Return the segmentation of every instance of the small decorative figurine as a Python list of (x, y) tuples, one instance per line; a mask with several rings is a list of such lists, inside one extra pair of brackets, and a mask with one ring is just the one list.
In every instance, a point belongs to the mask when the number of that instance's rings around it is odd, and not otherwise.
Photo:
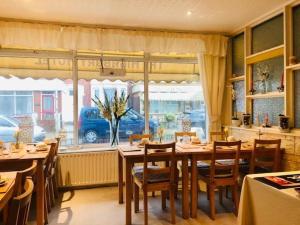
[(268, 113), (266, 113), (264, 119), (264, 124), (263, 122), (262, 127), (269, 128), (271, 127), (269, 120), (269, 116)]
[(262, 65), (257, 67), (257, 74), (258, 74), (260, 78), (259, 82), (260, 80), (261, 93), (264, 94), (268, 92), (267, 83), (268, 79), (269, 81), (270, 75), (270, 69), (268, 64), (264, 65)]
[(280, 85), (281, 86), (277, 87), (277, 89), (279, 92), (283, 92), (284, 90), (284, 73), (282, 73), (281, 78)]
[(251, 80), (251, 87), (249, 91), (249, 92), (252, 96), (256, 91), (253, 86), (253, 80)]

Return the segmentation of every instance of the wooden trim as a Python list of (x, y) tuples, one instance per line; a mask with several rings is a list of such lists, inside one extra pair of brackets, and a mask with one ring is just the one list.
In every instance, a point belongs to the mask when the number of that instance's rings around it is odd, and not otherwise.
[[(251, 54), (252, 48), (252, 31), (250, 27), (246, 27), (244, 31), (244, 38), (245, 36), (244, 43), (244, 59), (245, 77), (245, 90), (244, 95), (246, 96), (251, 87), (252, 73), (252, 66), (247, 64), (247, 57)], [(249, 99), (245, 98), (245, 102), (244, 111), (247, 113), (251, 113), (252, 115), (252, 101)]]
[(262, 51), (262, 52), (257, 53), (250, 55), (246, 57), (246, 64), (253, 64), (262, 61), (279, 56), (284, 55), (284, 45), (280, 45), (270, 49)]
[(293, 2), (289, 4), (289, 6), (294, 7), (300, 5), (300, 0), (295, 0), (297, 1), (293, 1)]
[(228, 80), (231, 82), (233, 82), (245, 80), (245, 75), (241, 75), (243, 76), (233, 77)]
[(293, 70), (291, 71), (298, 70), (300, 69), (300, 63), (298, 63), (298, 64), (286, 66), (287, 71), (288, 70)]
[(247, 95), (246, 98), (254, 99), (263, 98), (275, 98), (284, 97), (285, 95), (285, 93), (283, 92), (268, 92), (270, 93), (262, 94), (257, 94), (251, 95)]
[(251, 27), (251, 28), (256, 26), (266, 21), (283, 13), (283, 8), (284, 8), (286, 4), (284, 4), (279, 7), (253, 20), (252, 20), (249, 22), (238, 28), (232, 32), (231, 31), (230, 36), (234, 36), (239, 33), (243, 31), (244, 27)]

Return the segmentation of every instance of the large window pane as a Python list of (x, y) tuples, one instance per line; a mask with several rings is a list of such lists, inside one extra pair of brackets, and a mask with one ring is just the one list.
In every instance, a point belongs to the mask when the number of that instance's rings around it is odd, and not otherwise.
[[(187, 84), (165, 83), (157, 83), (151, 82), (149, 85), (149, 93), (150, 115), (150, 121), (154, 121), (165, 130), (164, 139), (166, 141), (171, 141), (175, 139), (174, 135), (176, 131), (196, 131), (199, 138), (203, 140), (206, 139), (206, 113), (203, 96), (201, 85), (199, 83)], [(187, 120), (191, 127), (184, 128), (183, 125)]]
[[(101, 114), (92, 99), (97, 97), (103, 102), (105, 92), (109, 100), (112, 100), (116, 90), (119, 95), (122, 92), (129, 96), (127, 107), (132, 109), (121, 120), (119, 130), (119, 134), (120, 142), (127, 142), (130, 135), (133, 134), (143, 134), (145, 129), (144, 108), (144, 98), (143, 94), (144, 86), (143, 80), (144, 74), (140, 72), (143, 71), (143, 63), (133, 62), (116, 62), (104, 61), (103, 64), (104, 70), (107, 71), (111, 69), (116, 72), (115, 75), (107, 76), (104, 74), (100, 63), (96, 60), (91, 59), (89, 60), (78, 60), (79, 76), (81, 78), (86, 77), (95, 79), (80, 79), (78, 83), (78, 96), (79, 128), (78, 132), (79, 136), (79, 144), (86, 144), (99, 143), (108, 146), (110, 141), (110, 130), (109, 123)], [(122, 69), (125, 69), (124, 73), (122, 73)]]
[(139, 95), (143, 89), (143, 84), (141, 83), (114, 81), (103, 81), (91, 80), (93, 81), (80, 80), (78, 89), (79, 93), (78, 105), (79, 107), (79, 144), (102, 143), (109, 143), (110, 132), (109, 123), (101, 114), (92, 99), (97, 96), (101, 101), (104, 101), (104, 93), (106, 93), (109, 99), (112, 100), (116, 90), (119, 94), (122, 92), (129, 95), (127, 107), (130, 107), (131, 109), (126, 116), (122, 117), (120, 124), (119, 131), (120, 142), (127, 142), (130, 135), (133, 134), (140, 134), (144, 133), (144, 124), (145, 124), (143, 108), (143, 96)]
[[(6, 128), (0, 127), (2, 131), (0, 135), (0, 140), (7, 142), (14, 142), (14, 133), (19, 127), (21, 130), (21, 141), (26, 142), (37, 142), (42, 141), (46, 138), (53, 138), (58, 136), (62, 136), (62, 145), (68, 145), (73, 143), (73, 80), (60, 79), (63, 72), (63, 77), (71, 77), (71, 61), (66, 59), (53, 59), (21, 58), (6, 57), (1, 59), (0, 68), (0, 119), (11, 124), (10, 129)], [(54, 63), (58, 60), (61, 64)], [(44, 68), (46, 62), (47, 69)]]

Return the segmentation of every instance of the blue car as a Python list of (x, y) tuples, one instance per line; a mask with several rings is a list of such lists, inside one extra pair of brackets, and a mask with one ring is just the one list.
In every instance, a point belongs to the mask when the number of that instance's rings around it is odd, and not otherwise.
[[(109, 140), (110, 132), (109, 123), (101, 116), (97, 107), (85, 107), (81, 109), (79, 120), (79, 137), (83, 143), (95, 143), (106, 142)], [(144, 131), (144, 126), (145, 120), (143, 116), (138, 113), (134, 110), (130, 110), (126, 115), (127, 116), (122, 117), (119, 128), (119, 136), (120, 140), (126, 141), (131, 134), (142, 134)], [(153, 134), (155, 133), (158, 126), (155, 121), (150, 120), (149, 123), (150, 133)]]

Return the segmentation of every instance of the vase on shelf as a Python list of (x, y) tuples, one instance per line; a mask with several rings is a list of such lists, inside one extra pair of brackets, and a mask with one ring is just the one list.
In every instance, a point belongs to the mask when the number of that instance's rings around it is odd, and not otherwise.
[(286, 133), (290, 132), (289, 123), (289, 117), (288, 117), (284, 115), (280, 114), (279, 117), (279, 128), (280, 132), (285, 133)]
[(242, 116), (243, 127), (246, 128), (250, 128), (251, 127), (251, 123), (250, 118), (251, 120), (251, 115), (248, 113), (244, 113)]
[(113, 120), (109, 121), (110, 129), (110, 146), (112, 147), (116, 147), (119, 143), (119, 124), (120, 120), (112, 119)]

